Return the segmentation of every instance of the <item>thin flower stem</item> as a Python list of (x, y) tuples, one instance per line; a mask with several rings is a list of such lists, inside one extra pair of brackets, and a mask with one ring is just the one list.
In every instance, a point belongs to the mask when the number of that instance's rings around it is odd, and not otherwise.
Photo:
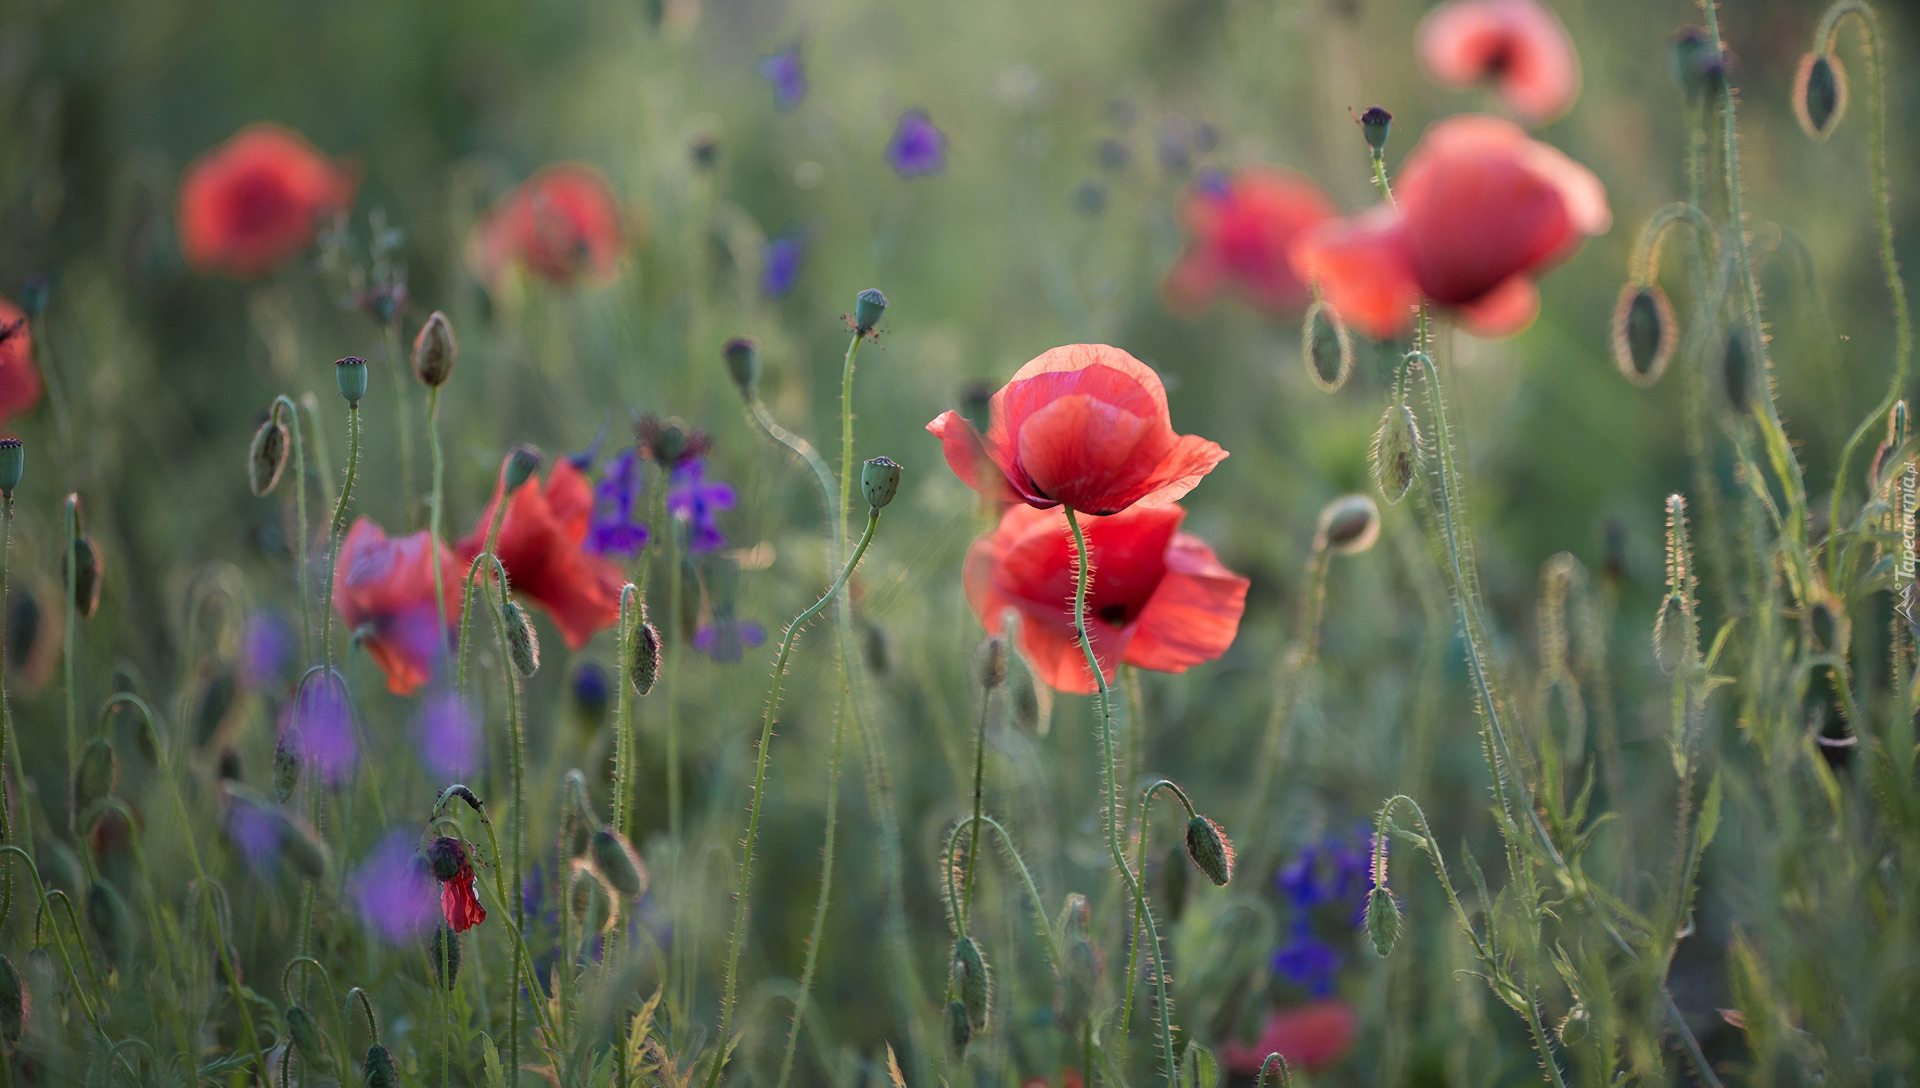
[(664, 697), (669, 821), (669, 837), (678, 849), (682, 842), (682, 817), (683, 811), (682, 776), (678, 713), (678, 664), (682, 655), (680, 645), (683, 633), (681, 623), (683, 583), (681, 550), (677, 527), (670, 518), (666, 525), (668, 575), (669, 637), (665, 637), (663, 670), (666, 675)]
[(292, 433), (294, 457), (294, 481), (297, 537), (296, 542), (296, 586), (302, 612), (302, 659), (310, 662), (312, 637), (311, 610), (307, 581), (309, 575), (307, 558), (308, 536), (304, 442), (298, 408), (288, 396), (282, 394), (275, 398), (270, 410), (277, 418), (285, 408), (285, 420)]
[[(1146, 868), (1147, 831), (1152, 802), (1157, 793), (1163, 789), (1170, 790), (1182, 804), (1190, 821), (1198, 814), (1185, 791), (1170, 780), (1161, 779), (1143, 792), (1138, 824), (1139, 832), (1136, 838), (1136, 868), (1143, 874)], [(1139, 924), (1137, 918), (1129, 931), (1129, 951), (1121, 1021), (1124, 1030), (1130, 1021), (1137, 976), (1139, 933)]]
[(616, 719), (614, 790), (614, 826), (622, 836), (632, 840), (630, 795), (632, 787), (632, 702), (629, 691), (631, 680), (628, 674), (636, 625), (629, 606), (638, 601), (639, 589), (630, 581), (622, 589), (619, 603), (617, 672), (616, 685), (618, 696)]
[[(484, 807), (474, 800), (471, 805), (480, 819), (488, 837), (489, 848), (494, 864), (489, 867), (493, 874), (493, 889), (500, 911), (510, 911), (510, 903), (522, 898), (516, 894), (510, 901), (501, 875), (500, 854), (495, 828)], [(510, 932), (515, 948), (516, 972), (531, 996), (541, 992), (539, 981), (532, 968), (532, 958), (521, 930), (517, 927)], [(538, 1028), (551, 1038), (555, 1036), (545, 1003), (536, 1000), (532, 1002)], [(436, 817), (449, 801), (467, 791), (462, 785), (444, 789), (433, 810)]]
[[(1265, 730), (1264, 753), (1258, 764), (1256, 784), (1250, 795), (1239, 826), (1250, 828), (1261, 826), (1271, 805), (1286, 737), (1286, 726), (1303, 690), (1305, 677), (1312, 668), (1318, 652), (1320, 623), (1331, 556), (1328, 550), (1317, 544), (1306, 565), (1298, 630), (1276, 678), (1274, 700)], [(1265, 871), (1266, 865), (1255, 865), (1256, 871)]]
[(1277, 1078), (1275, 1078), (1275, 1088), (1291, 1088), (1291, 1080), (1290, 1073), (1286, 1060), (1281, 1054), (1275, 1052), (1269, 1054), (1262, 1064), (1254, 1088), (1267, 1088), (1269, 1070), (1277, 1067)]
[[(0, 769), (10, 760), (14, 769), (18, 794), (23, 800), (26, 796), (23, 763), (15, 739), (6, 687), (6, 674), (8, 637), (7, 624), (9, 609), (6, 605), (8, 590), (11, 530), (14, 512), (12, 491), (0, 495)], [(0, 866), (4, 870), (4, 880), (0, 884), (0, 929), (10, 917), (14, 891), (13, 867), (10, 860)], [(0, 794), (0, 845), (11, 845), (15, 840), (9, 797)], [(28, 811), (30, 805), (20, 805), (22, 838), (31, 844)]]
[[(53, 934), (55, 947), (59, 955), (73, 993), (90, 1025), (104, 1038), (105, 1034), (92, 1003), (81, 985), (66, 943), (53, 916), (50, 896), (31, 856), (16, 844), (0, 845), (0, 853), (19, 856), (26, 865), (38, 893), (41, 911), (48, 920), (48, 925)], [(72, 927), (75, 938), (85, 952), (84, 942), (76, 922)], [(69, 920), (74, 919), (69, 905)]]
[[(468, 634), (473, 598), (475, 573), (479, 570), (482, 555), (490, 558), (494, 556), (501, 524), (510, 499), (503, 487), (501, 501), (496, 505), (489, 527), (484, 550), (471, 561), (465, 584), (461, 614), (460, 638), (455, 691), (464, 692), (469, 643)], [(503, 479), (507, 468), (507, 461), (503, 460), (499, 471)], [(504, 582), (504, 568), (495, 561)]]
[(744, 853), (725, 975), (722, 1016), (716, 1041), (716, 1052), (706, 1080), (707, 1088), (712, 1088), (717, 1083), (728, 1052), (736, 990), (739, 955), (744, 941), (753, 857), (764, 800), (769, 752), (782, 681), (791, 651), (800, 629), (828, 605), (844, 587), (870, 544), (880, 517), (879, 508), (870, 508), (867, 526), (858, 545), (833, 583), (821, 598), (788, 625), (776, 662), (774, 677), (757, 752), (752, 800), (744, 844)]
[(1119, 837), (1123, 818), (1115, 769), (1111, 696), (1108, 683), (1092, 646), (1086, 623), (1086, 599), (1093, 572), (1086, 540), (1074, 508), (1065, 505), (1064, 512), (1074, 540), (1077, 560), (1073, 616), (1075, 629), (1089, 669), (1096, 681), (1102, 750), (1102, 776), (1108, 789), (1104, 813), (1112, 859), (1124, 878), (1133, 901), (1136, 926), (1144, 922), (1153, 957), (1165, 1078), (1169, 1085), (1176, 1083), (1177, 1073), (1172, 1037), (1173, 1014), (1167, 991), (1165, 966), (1155, 921), (1148, 906), (1143, 886), (1128, 862)]
[(794, 1013), (783, 1055), (777, 1088), (787, 1088), (796, 1054), (799, 1033), (808, 1007), (822, 943), (834, 872), (838, 808), (845, 724), (852, 711), (850, 693), (843, 687), (834, 727), (829, 765), (821, 875), (803, 968), (794, 1000)]
[[(489, 552), (497, 576), (495, 583), (498, 599), (490, 602), (508, 705), (510, 760), (513, 800), (513, 820), (511, 848), (511, 874), (514, 893), (510, 905), (516, 939), (514, 976), (519, 979), (526, 967), (524, 942), (521, 936), (524, 930), (523, 849), (526, 822), (524, 776), (524, 745), (519, 700), (519, 677), (512, 664), (502, 612), (506, 605), (507, 581), (504, 566)], [(520, 1022), (520, 1004), (516, 994), (510, 994), (509, 1068), (519, 1070)], [(529, 989), (529, 998), (537, 998), (539, 988)]]
[(70, 492), (64, 502), (65, 553), (64, 562), (65, 604), (64, 650), (63, 654), (67, 792), (70, 798), (68, 827), (71, 832), (78, 814), (72, 811), (71, 788), (78, 763), (78, 742), (75, 707), (74, 659), (75, 653), (77, 573), (78, 559), (76, 546), (79, 535), (79, 496)]
[(348, 413), (349, 454), (345, 478), (331, 523), (326, 597), (323, 603), (323, 662), (327, 668), (332, 669), (331, 623), (334, 610), (332, 603), (338, 562), (338, 553), (345, 524), (346, 511), (350, 501), (357, 471), (360, 443), (360, 423), (358, 402), (350, 402)]
[(971, 832), (966, 859), (964, 890), (956, 920), (961, 936), (968, 933), (979, 839), (983, 800), (985, 733), (993, 689), (987, 688), (982, 694), (976, 734)]
[[(992, 816), (978, 815), (959, 821), (948, 833), (944, 856), (951, 857), (960, 834), (984, 825), (998, 833), (1005, 854), (1021, 878), (1034, 914), (1036, 924), (1047, 953), (1049, 965), (1057, 976), (1063, 970), (1063, 961), (1058, 939), (1030, 871), (1017, 849), (1008, 830)], [(950, 911), (958, 908), (958, 898), (951, 865), (946, 867), (946, 892)]]
[(307, 415), (310, 434), (314, 445), (315, 461), (317, 468), (316, 479), (320, 488), (324, 507), (331, 507), (336, 501), (335, 487), (331, 475), (331, 459), (318, 399), (312, 392), (301, 394), (300, 405)]
[(393, 390), (400, 458), (400, 494), (402, 510), (401, 523), (411, 529), (415, 524), (416, 508), (413, 484), (413, 463), (411, 427), (406, 396), (406, 384), (402, 371), (406, 369), (402, 361), (397, 313), (394, 318), (382, 323), (384, 343)]
[[(429, 523), (429, 550), (431, 557), (436, 608), (444, 611), (445, 585), (440, 543), (442, 536), (444, 493), (444, 472), (443, 457), (438, 425), (439, 385), (429, 389), (427, 415), (432, 472)], [(449, 626), (442, 622), (440, 626), (443, 669), (452, 665), (452, 653)]]

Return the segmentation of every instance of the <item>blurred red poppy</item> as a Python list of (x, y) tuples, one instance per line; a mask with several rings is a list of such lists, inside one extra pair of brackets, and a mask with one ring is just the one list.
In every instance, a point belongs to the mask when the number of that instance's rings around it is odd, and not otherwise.
[(1157, 374), (1126, 352), (1109, 346), (1080, 344), (1051, 349), (1023, 366), (989, 401), (990, 423), (984, 438), (959, 412), (947, 411), (927, 425), (927, 430), (941, 439), (948, 464), (967, 485), (990, 499), (1022, 502), (1043, 509), (1065, 504), (1083, 513), (1114, 514), (1134, 505), (1153, 506), (1173, 502), (1187, 493), (1228, 454), (1211, 440), (1173, 432), (1164, 388)]
[(485, 922), (486, 912), (478, 899), (475, 886), (476, 876), (470, 864), (463, 864), (454, 877), (442, 883), (441, 904), (443, 913), (449, 925), (455, 933), (463, 932)]
[(34, 358), (31, 327), (24, 312), (7, 299), (0, 297), (0, 424), (24, 414), (36, 405), (44, 387)]
[(1042, 1076), (1031, 1077), (1022, 1082), (1021, 1088), (1056, 1088), (1083, 1088), (1083, 1080), (1081, 1072), (1077, 1069), (1068, 1068), (1062, 1071), (1056, 1081)]
[(475, 274), (491, 285), (511, 266), (518, 263), (543, 280), (565, 286), (581, 279), (606, 279), (612, 275), (625, 243), (622, 215), (611, 186), (597, 170), (585, 164), (565, 163), (546, 167), (498, 201), (476, 224), (468, 244), (468, 260)]
[(1335, 1063), (1350, 1050), (1357, 1038), (1359, 1029), (1358, 1017), (1351, 1005), (1338, 997), (1272, 1010), (1256, 1042), (1249, 1046), (1231, 1038), (1224, 1043), (1221, 1053), (1228, 1070), (1236, 1074), (1254, 1077), (1269, 1054), (1278, 1052), (1293, 1069), (1315, 1073)]
[[(1177, 673), (1220, 656), (1235, 639), (1249, 582), (1225, 568), (1205, 541), (1179, 530), (1186, 512), (1178, 505), (1163, 505), (1081, 520), (1095, 574), (1087, 598), (1087, 626), (1096, 654), (1109, 678), (1119, 661), (1154, 671)], [(1085, 694), (1097, 689), (1073, 629), (1074, 549), (1064, 512), (1015, 505), (1006, 511), (998, 527), (973, 543), (963, 578), (969, 603), (989, 633), (1001, 633), (1009, 607), (1018, 613), (1020, 647), (1042, 680), (1057, 690)]]
[(1295, 274), (1289, 260), (1290, 245), (1301, 231), (1333, 216), (1336, 208), (1313, 182), (1293, 172), (1255, 166), (1245, 168), (1228, 177), (1212, 176), (1197, 183), (1185, 197), (1180, 213), (1190, 239), (1185, 253), (1167, 274), (1163, 287), (1170, 307), (1182, 313), (1197, 313), (1222, 290), (1231, 290), (1264, 312), (1281, 315), (1299, 315), (1309, 300), (1308, 289)]
[[(591, 487), (571, 462), (563, 459), (556, 462), (543, 487), (538, 479), (529, 479), (515, 491), (501, 524), (497, 551), (515, 591), (539, 605), (553, 619), (570, 649), (582, 649), (596, 631), (618, 622), (619, 598), (627, 579), (615, 563), (582, 550), (594, 504)], [(462, 569), (481, 551), (504, 485), (503, 478), (471, 534), (457, 544)]]
[(429, 536), (425, 530), (400, 538), (389, 538), (380, 525), (362, 517), (353, 524), (343, 543), (334, 573), (333, 607), (350, 630), (367, 629), (360, 641), (387, 679), (389, 691), (402, 696), (413, 693), (432, 676), (448, 625), (459, 616), (459, 569), (451, 551), (439, 543), (445, 591), (438, 617), (433, 606), (434, 585)]
[(1492, 81), (1506, 107), (1530, 123), (1540, 124), (1558, 117), (1570, 107), (1579, 90), (1580, 75), (1578, 58), (1566, 29), (1556, 15), (1535, 0), (1455, 0), (1433, 9), (1422, 21), (1417, 32), (1418, 51), (1424, 67), (1435, 81), (1450, 87), (1464, 87), (1486, 80)]
[(179, 192), (178, 227), (182, 249), (189, 264), (198, 272), (250, 280), (265, 275), (312, 244), (321, 222), (349, 207), (357, 184), (352, 172), (321, 154), (299, 134), (280, 126), (262, 123), (247, 127), (220, 146), (201, 155), (183, 174)]
[(1402, 335), (1412, 324), (1412, 309), (1424, 298), (1456, 312), (1471, 331), (1488, 336), (1508, 335), (1530, 324), (1540, 303), (1533, 278), (1571, 255), (1587, 236), (1604, 232), (1611, 223), (1604, 189), (1593, 173), (1555, 148), (1531, 139), (1514, 123), (1483, 115), (1462, 115), (1435, 124), (1406, 160), (1396, 186), (1397, 206), (1381, 206), (1310, 229), (1294, 244), (1293, 264), (1349, 325), (1378, 340)]

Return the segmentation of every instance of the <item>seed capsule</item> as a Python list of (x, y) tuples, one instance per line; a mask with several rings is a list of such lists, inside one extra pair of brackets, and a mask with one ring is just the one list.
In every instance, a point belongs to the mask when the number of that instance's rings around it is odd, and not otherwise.
[(279, 481), (287, 462), (290, 440), (288, 428), (275, 416), (270, 415), (257, 430), (250, 445), (248, 461), (248, 477), (250, 489), (255, 496), (265, 496), (273, 490)]
[(1217, 886), (1224, 886), (1230, 881), (1234, 860), (1233, 847), (1218, 825), (1205, 816), (1195, 815), (1189, 822), (1186, 833), (1187, 851), (1197, 867)]
[(368, 387), (368, 367), (365, 359), (357, 357), (347, 357), (336, 360), (336, 380), (339, 391), (350, 406), (356, 406), (365, 395)]
[(1389, 137), (1392, 115), (1382, 107), (1376, 105), (1370, 107), (1361, 114), (1359, 120), (1365, 141), (1376, 156), (1383, 152)]
[(1323, 301), (1316, 301), (1308, 310), (1302, 326), (1302, 354), (1307, 363), (1310, 377), (1325, 393), (1337, 392), (1345, 383), (1351, 372), (1354, 360), (1353, 346), (1349, 332), (1337, 313)]
[(1367, 934), (1378, 954), (1384, 958), (1390, 954), (1399, 937), (1401, 925), (1399, 906), (1390, 892), (1385, 886), (1375, 886), (1369, 895), (1365, 913), (1365, 926)]
[(1385, 411), (1372, 448), (1372, 473), (1383, 497), (1390, 505), (1398, 502), (1407, 494), (1418, 474), (1421, 460), (1420, 441), (1416, 419), (1410, 409), (1404, 404), (1393, 404)]
[(643, 697), (650, 693), (658, 679), (661, 663), (661, 649), (659, 633), (653, 624), (643, 621), (634, 629), (627, 667), (628, 677), (636, 694)]
[(1664, 372), (1678, 343), (1678, 326), (1670, 303), (1657, 284), (1629, 285), (1623, 288), (1614, 311), (1612, 341), (1616, 364), (1624, 377), (1637, 386), (1646, 387), (1655, 384)]
[(416, 378), (428, 387), (438, 387), (448, 380), (457, 358), (458, 346), (451, 324), (442, 312), (434, 311), (419, 330), (413, 345), (411, 362)]
[(513, 445), (510, 451), (505, 473), (506, 491), (511, 492), (515, 491), (538, 471), (544, 459), (540, 450), (532, 445), (522, 443)]
[(967, 1012), (968, 1020), (972, 1033), (984, 1031), (989, 1017), (991, 997), (991, 979), (990, 970), (976, 942), (966, 935), (956, 941), (953, 957), (953, 972), (956, 989)]
[(500, 611), (509, 656), (516, 671), (524, 678), (531, 678), (538, 670), (540, 662), (540, 650), (537, 634), (526, 611), (516, 601), (508, 600), (501, 606)]
[(593, 833), (589, 848), (590, 855), (596, 868), (614, 890), (629, 899), (637, 899), (645, 893), (649, 882), (647, 870), (626, 838), (610, 828), (603, 827)]
[(889, 304), (883, 293), (877, 289), (870, 288), (862, 291), (857, 295), (853, 318), (857, 332), (863, 335), (871, 332), (877, 324)]
[(901, 467), (889, 458), (880, 457), (866, 461), (863, 468), (861, 483), (864, 496), (874, 510), (883, 509), (892, 501), (898, 491), (901, 475)]
[(1810, 52), (1803, 57), (1797, 69), (1793, 92), (1793, 106), (1796, 118), (1807, 135), (1816, 141), (1825, 141), (1836, 128), (1844, 113), (1847, 103), (1847, 85), (1843, 68), (1833, 54)]
[(727, 341), (722, 348), (722, 355), (730, 376), (745, 398), (752, 399), (760, 371), (760, 362), (755, 341), (744, 337), (737, 337)]

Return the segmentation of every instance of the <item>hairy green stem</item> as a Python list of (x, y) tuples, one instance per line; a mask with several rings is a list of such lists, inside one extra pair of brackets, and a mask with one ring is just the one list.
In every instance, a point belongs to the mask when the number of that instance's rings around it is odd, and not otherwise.
[[(441, 552), (444, 494), (444, 466), (438, 424), (439, 385), (429, 389), (427, 415), (431, 462), (431, 503), (429, 515), (429, 548), (432, 566), (435, 608), (444, 613), (445, 579)], [(443, 621), (439, 626), (442, 663), (443, 670), (452, 665), (451, 633)]]
[(334, 593), (338, 562), (338, 554), (345, 525), (346, 511), (350, 501), (355, 480), (360, 446), (360, 423), (358, 402), (350, 402), (348, 415), (349, 457), (343, 486), (339, 496), (331, 523), (326, 597), (323, 603), (323, 662), (330, 670), (333, 664), (331, 638)]
[(285, 423), (291, 429), (294, 457), (294, 480), (297, 536), (295, 553), (297, 566), (296, 583), (302, 614), (302, 660), (311, 661), (311, 607), (307, 585), (308, 571), (307, 551), (308, 543), (304, 441), (297, 407), (287, 395), (281, 394), (275, 398), (270, 410), (274, 418), (280, 418), (283, 407)]
[(66, 792), (69, 796), (68, 827), (72, 831), (78, 815), (73, 809), (72, 787), (78, 764), (78, 742), (75, 707), (74, 659), (75, 653), (77, 573), (78, 564), (77, 545), (78, 539), (79, 499), (77, 493), (69, 493), (64, 503), (65, 559), (64, 563), (65, 613), (63, 664), (66, 754)]

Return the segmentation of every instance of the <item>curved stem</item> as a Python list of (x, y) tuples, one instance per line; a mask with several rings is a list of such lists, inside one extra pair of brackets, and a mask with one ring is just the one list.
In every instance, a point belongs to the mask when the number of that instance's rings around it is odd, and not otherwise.
[(297, 407), (287, 395), (281, 394), (272, 402), (271, 411), (276, 418), (282, 418), (281, 413), (284, 407), (284, 420), (291, 430), (294, 456), (294, 481), (297, 537), (296, 542), (296, 585), (302, 613), (302, 660), (311, 660), (311, 608), (307, 584), (309, 574), (307, 557), (308, 537), (304, 441)]
[(1276, 1088), (1291, 1088), (1290, 1072), (1285, 1058), (1277, 1052), (1268, 1054), (1262, 1065), (1254, 1088), (1266, 1088), (1269, 1070), (1277, 1065)]
[[(524, 775), (524, 744), (519, 702), (519, 676), (512, 664), (502, 612), (505, 606), (507, 589), (506, 573), (498, 558), (489, 553), (498, 576), (495, 585), (499, 600), (490, 602), (501, 660), (501, 670), (507, 693), (511, 776), (513, 797), (513, 820), (511, 849), (512, 885), (515, 893), (510, 904), (515, 938), (515, 978), (520, 978), (526, 965), (524, 958), (524, 896), (520, 894), (523, 884), (523, 847), (526, 823)], [(520, 1003), (516, 994), (510, 994), (509, 1068), (519, 1069)], [(537, 987), (529, 991), (529, 997), (536, 999), (540, 991)]]
[[(105, 1037), (97, 1014), (81, 986), (64, 938), (61, 934), (53, 917), (50, 895), (31, 855), (16, 845), (0, 845), (0, 853), (18, 855), (24, 863), (38, 893), (41, 911), (48, 918), (55, 945), (70, 984), (86, 1018), (95, 1031)], [(74, 937), (85, 952), (84, 941), (68, 904), (68, 911)]]
[[(1139, 830), (1136, 840), (1136, 868), (1143, 874), (1146, 870), (1146, 852), (1148, 821), (1153, 799), (1161, 789), (1170, 790), (1182, 804), (1190, 821), (1198, 814), (1187, 794), (1171, 780), (1161, 779), (1150, 786), (1143, 794), (1138, 824)], [(1138, 963), (1139, 927), (1137, 921), (1129, 933), (1129, 951), (1121, 1021), (1123, 1033), (1130, 1027)]]
[[(464, 692), (469, 641), (468, 637), (469, 621), (473, 599), (473, 582), (475, 573), (479, 568), (481, 556), (493, 557), (505, 511), (510, 499), (502, 483), (500, 487), (501, 499), (495, 506), (487, 534), (485, 547), (471, 562), (466, 580), (461, 612), (460, 643), (456, 677), (456, 691)], [(501, 463), (497, 479), (503, 480), (511, 455)], [(496, 558), (495, 563), (501, 577), (504, 595), (505, 571)]]
[(360, 444), (359, 408), (357, 403), (350, 403), (348, 414), (349, 455), (344, 484), (336, 504), (330, 530), (329, 555), (326, 598), (323, 603), (323, 660), (328, 669), (332, 668), (331, 623), (334, 610), (332, 602), (334, 592), (341, 535), (344, 530), (346, 510), (350, 500), (356, 475)]
[[(1003, 850), (1022, 880), (1032, 907), (1037, 927), (1047, 951), (1049, 965), (1057, 976), (1063, 968), (1063, 960), (1057, 937), (1030, 871), (1017, 849), (1008, 830), (992, 816), (980, 815), (962, 819), (948, 832), (945, 855), (950, 858), (960, 833), (984, 825), (995, 831), (1000, 838)], [(946, 890), (950, 910), (958, 903), (952, 869), (950, 865), (946, 867)]]
[(959, 904), (960, 910), (955, 920), (961, 936), (969, 932), (969, 922), (979, 840), (980, 818), (982, 813), (985, 735), (992, 690), (988, 688), (982, 692), (976, 735), (973, 786), (973, 801), (970, 839), (967, 853), (963, 895)]
[(1167, 991), (1165, 965), (1154, 918), (1147, 903), (1143, 886), (1127, 860), (1120, 840), (1121, 810), (1115, 769), (1111, 695), (1108, 682), (1095, 654), (1086, 624), (1086, 598), (1093, 574), (1086, 540), (1073, 507), (1062, 507), (1074, 541), (1077, 562), (1073, 614), (1074, 626), (1088, 666), (1096, 682), (1102, 751), (1102, 775), (1107, 787), (1105, 813), (1111, 857), (1122, 875), (1133, 900), (1136, 926), (1144, 922), (1153, 957), (1163, 1053), (1164, 1075), (1169, 1086), (1177, 1082), (1177, 1070), (1172, 1039), (1173, 1014)]
[(349, 990), (345, 999), (345, 1016), (349, 1022), (352, 1018), (354, 999), (358, 996), (363, 1011), (371, 1045), (379, 1045), (380, 1037), (376, 1016), (368, 994), (362, 987), (356, 985)]

